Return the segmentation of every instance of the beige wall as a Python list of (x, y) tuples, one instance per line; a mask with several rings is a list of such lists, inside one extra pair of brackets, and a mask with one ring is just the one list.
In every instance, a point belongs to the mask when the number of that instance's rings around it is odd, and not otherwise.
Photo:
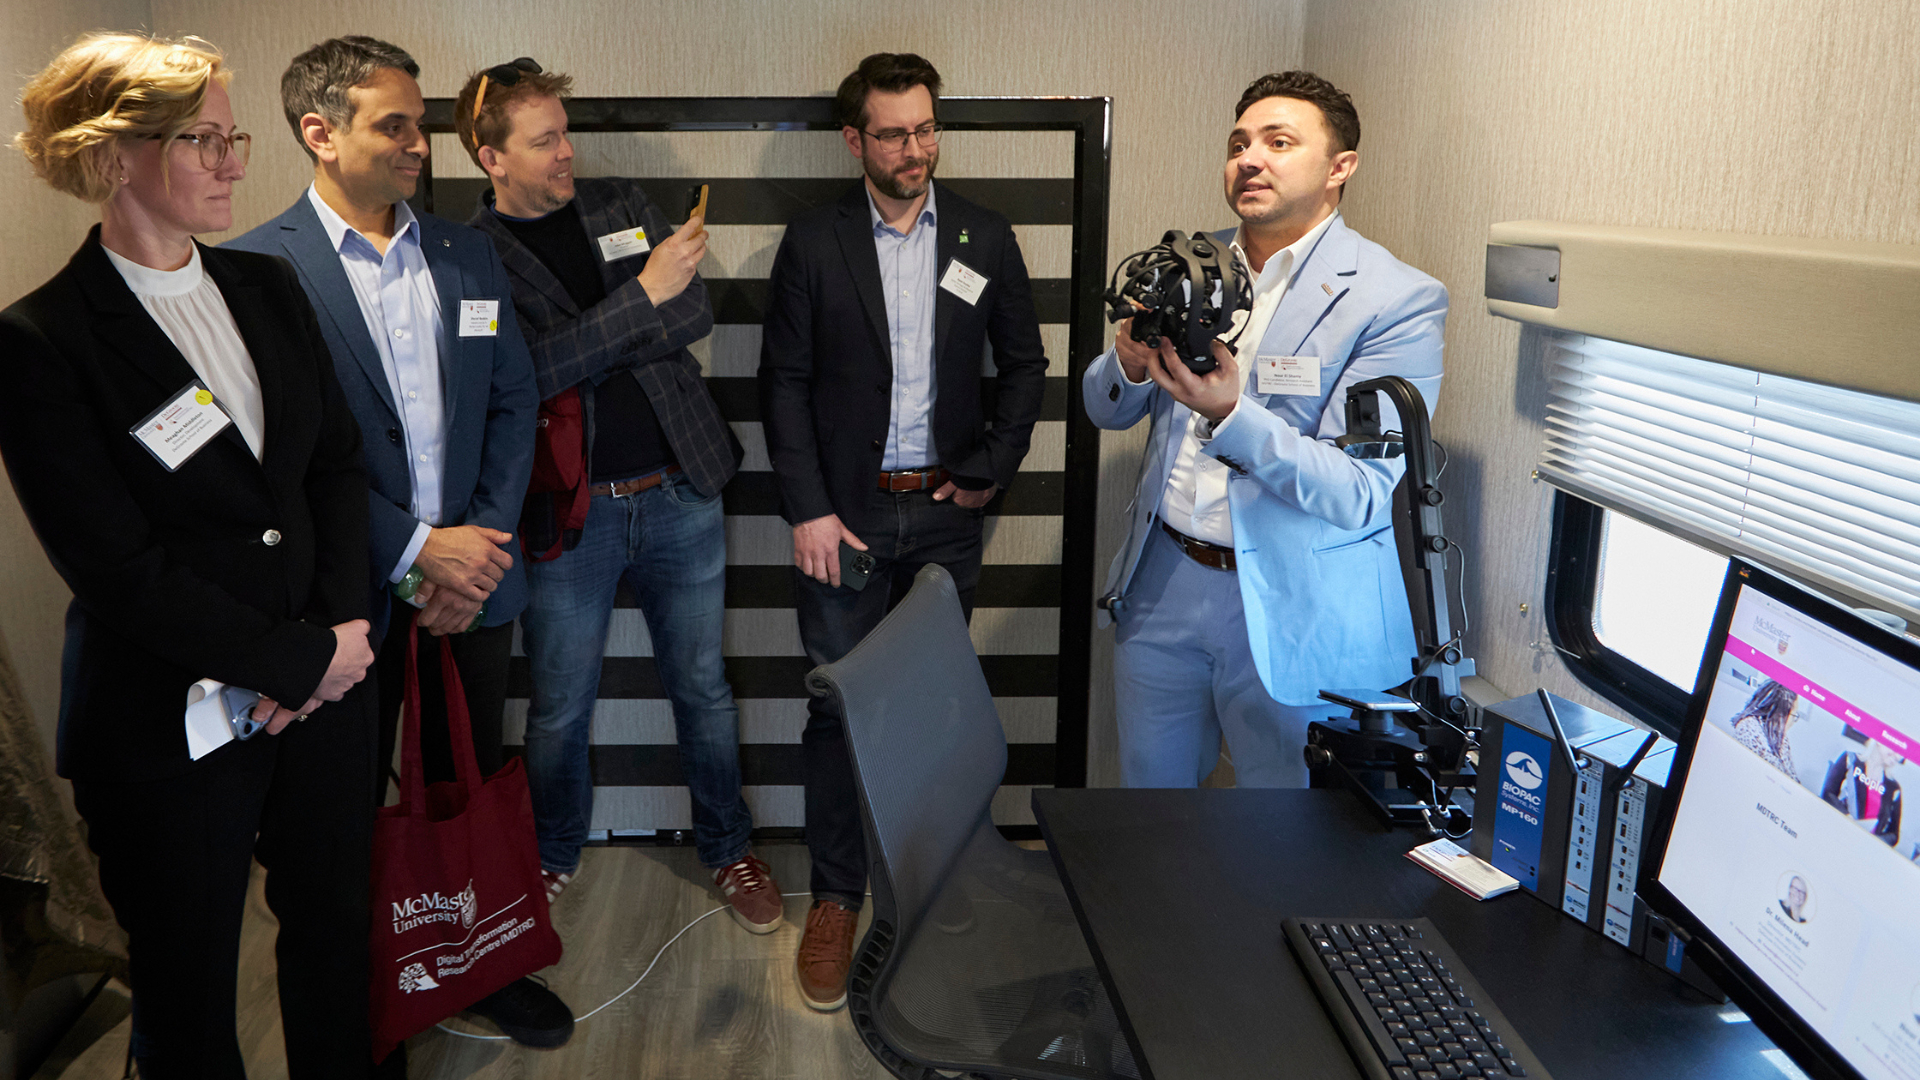
[[(10, 484), (0, 486), (0, 649), (8, 653), (51, 754), (58, 701), (58, 678), (64, 611), (71, 594), (52, 569), (22, 515)], [(34, 178), (25, 158), (10, 148), (0, 149), (0, 200), (14, 210), (0, 217), (0, 304), (6, 304), (37, 286), (64, 264), (98, 214), (91, 207), (52, 192)], [(0, 27), (0, 70), (8, 81), (6, 96), (13, 101), (20, 86), (81, 32), (99, 28), (138, 28), (150, 17), (148, 0), (66, 0), (48, 5), (8, 0)], [(19, 129), (18, 109), (6, 113), (1, 140)]]
[[(18, 83), (82, 27), (151, 24), (161, 33), (199, 33), (225, 48), (235, 71), (234, 102), (240, 125), (258, 135), (251, 172), (236, 194), (236, 226), (243, 231), (285, 208), (311, 173), (280, 116), (276, 82), (289, 57), (326, 36), (368, 32), (406, 46), (423, 63), (422, 87), (429, 96), (452, 96), (470, 69), (525, 54), (573, 75), (582, 96), (828, 94), (860, 57), (877, 50), (921, 51), (938, 65), (953, 95), (1109, 95), (1115, 99), (1111, 254), (1116, 257), (1153, 242), (1165, 228), (1216, 228), (1231, 222), (1218, 191), (1219, 146), (1239, 91), (1254, 75), (1295, 65), (1302, 55), (1303, 0), (1218, 0), (1167, 18), (1168, 7), (1134, 0), (1073, 5), (992, 0), (966, 5), (904, 5), (852, 0), (784, 5), (754, 0), (726, 0), (698, 5), (592, 0), (510, 5), (461, 0), (351, 0), (323, 5), (267, 0), (130, 0), (55, 14), (9, 2), (1, 46)], [(42, 724), (50, 729), (57, 692), (59, 613), (65, 599), (6, 492), (0, 511), (0, 618)], [(8, 253), (0, 295), (16, 297), (58, 269), (90, 220), (82, 207), (34, 185), (16, 154), (0, 165), (0, 191), (11, 205), (30, 209), (0, 225)], [(787, 158), (771, 158), (743, 141), (734, 157), (725, 138), (711, 146), (710, 175), (819, 175), (852, 168), (827, 137)], [(1104, 438), (1101, 574), (1119, 540), (1115, 527), (1132, 477), (1143, 432)], [(941, 167), (951, 175), (1015, 175), (1031, 161), (1016, 138), (948, 140)], [(1110, 636), (1096, 638), (1094, 717), (1110, 717)], [(1095, 722), (1093, 780), (1112, 780), (1111, 723)], [(591, 151), (582, 143), (583, 173), (625, 165), (643, 149)], [(1057, 146), (1043, 152), (1068, 161)]]
[(1482, 289), (1484, 246), (1492, 222), (1529, 219), (1920, 244), (1920, 79), (1920, 7), (1909, 0), (1617, 0), (1572, 4), (1550, 0), (1309, 0), (1305, 62), (1353, 94), (1364, 123), (1363, 165), (1346, 203), (1353, 226), (1448, 284), (1453, 300), (1447, 331), (1447, 377), (1435, 432), (1453, 454), (1447, 477), (1449, 524), (1472, 554), (1469, 593), (1475, 627), (1468, 644), (1489, 680), (1513, 695), (1541, 685), (1591, 704), (1549, 649), (1538, 617), (1551, 494), (1528, 479), (1538, 451), (1544, 392), (1537, 358), (1522, 355), (1519, 325), (1486, 315)]

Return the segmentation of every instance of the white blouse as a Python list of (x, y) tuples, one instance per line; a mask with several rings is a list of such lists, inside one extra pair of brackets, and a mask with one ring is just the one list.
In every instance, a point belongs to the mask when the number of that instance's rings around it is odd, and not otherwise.
[(138, 264), (102, 247), (136, 297), (227, 411), (257, 460), (262, 457), (264, 442), (264, 411), (258, 373), (221, 292), (204, 271), (197, 244), (187, 265), (175, 271), (158, 270)]

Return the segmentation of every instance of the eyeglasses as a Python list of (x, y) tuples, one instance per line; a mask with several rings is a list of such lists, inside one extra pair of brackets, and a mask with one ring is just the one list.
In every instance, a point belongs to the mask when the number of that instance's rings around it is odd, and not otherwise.
[(481, 146), (478, 130), (477, 123), (483, 109), (486, 92), (490, 82), (505, 87), (516, 86), (523, 74), (540, 74), (544, 71), (539, 63), (529, 57), (520, 57), (506, 63), (493, 66), (483, 74), (477, 90), (472, 116), (474, 128), (470, 136), (476, 150)]
[(938, 123), (930, 123), (911, 130), (892, 129), (877, 133), (861, 130), (863, 135), (873, 139), (882, 147), (891, 152), (897, 153), (904, 150), (910, 136), (921, 146), (937, 146), (944, 129)]
[[(197, 147), (200, 161), (205, 169), (212, 171), (219, 169), (225, 163), (230, 150), (243, 168), (247, 165), (250, 155), (252, 136), (246, 133), (235, 133), (228, 135), (215, 132), (174, 135), (174, 141), (193, 144)], [(167, 136), (163, 134), (151, 134), (144, 137), (163, 141)]]

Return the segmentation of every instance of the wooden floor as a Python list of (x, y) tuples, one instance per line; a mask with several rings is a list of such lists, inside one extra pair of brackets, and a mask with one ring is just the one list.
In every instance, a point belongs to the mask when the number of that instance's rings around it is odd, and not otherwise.
[[(434, 1030), (409, 1042), (409, 1076), (415, 1080), (566, 1080), (619, 1077), (670, 1080), (825, 1080), (886, 1077), (856, 1037), (845, 1011), (817, 1014), (803, 1005), (794, 975), (794, 955), (809, 899), (797, 895), (786, 899), (788, 926), (768, 936), (749, 935), (723, 912), (701, 921), (675, 943), (641, 985), (577, 1026), (570, 1044), (557, 1050), (533, 1050), (502, 1040), (482, 1041)], [(721, 904), (692, 848), (607, 847), (583, 851), (583, 871), (554, 908), (554, 920), (566, 947), (562, 962), (542, 974), (580, 1017), (631, 986), (664, 943), (691, 921)], [(272, 945), (275, 923), (264, 902), (258, 866), (243, 933), (238, 1028), (251, 1080), (284, 1080), (287, 1074), (279, 1022)], [(124, 1022), (73, 1063), (61, 1076), (75, 1080), (117, 1080), (122, 1074), (130, 1023)], [(786, 892), (807, 889), (807, 852), (799, 843), (758, 847)], [(446, 1025), (472, 1035), (498, 1035), (486, 1022), (455, 1019)]]

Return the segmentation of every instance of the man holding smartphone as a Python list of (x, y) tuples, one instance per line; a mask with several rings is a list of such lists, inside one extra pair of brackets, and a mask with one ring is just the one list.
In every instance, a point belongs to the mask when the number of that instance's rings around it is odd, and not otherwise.
[[(984, 507), (1017, 472), (1039, 414), (1047, 367), (1023, 259), (1007, 219), (932, 184), (941, 138), (935, 110), (941, 81), (933, 66), (918, 55), (880, 53), (868, 57), (841, 84), (835, 101), (844, 140), (866, 175), (837, 202), (802, 213), (788, 227), (770, 275), (759, 378), (766, 442), (793, 535), (797, 610), (802, 643), (814, 664), (834, 662), (851, 650), (907, 592), (919, 568), (936, 562), (950, 571), (969, 617), (980, 572)], [(823, 1012), (843, 1006), (854, 932), (865, 891), (867, 856), (850, 765), (838, 716), (814, 697), (802, 738), (806, 773), (805, 813), (814, 899), (800, 947), (797, 972), (806, 1004)], [(991, 342), (997, 389), (990, 417), (982, 404), (982, 355)]]
[(587, 746), (616, 589), (624, 579), (640, 602), (659, 677), (671, 701), (681, 765), (689, 788), (696, 849), (741, 927), (760, 935), (784, 925), (778, 885), (749, 847), (752, 819), (741, 793), (737, 709), (722, 666), (726, 542), (720, 492), (737, 470), (743, 451), (721, 416), (687, 347), (712, 332), (713, 314), (696, 267), (707, 249), (703, 217), (693, 216), (677, 230), (635, 182), (621, 178), (575, 178), (565, 105), (572, 79), (522, 58), (471, 75), (455, 104), (457, 137), (492, 183), (469, 224), (492, 237), (511, 279), (514, 304), (531, 350), (543, 406), (533, 490), (522, 515), (530, 596), (521, 622), (532, 681), (525, 750), (544, 874), (554, 898), (577, 871), (593, 805)]

